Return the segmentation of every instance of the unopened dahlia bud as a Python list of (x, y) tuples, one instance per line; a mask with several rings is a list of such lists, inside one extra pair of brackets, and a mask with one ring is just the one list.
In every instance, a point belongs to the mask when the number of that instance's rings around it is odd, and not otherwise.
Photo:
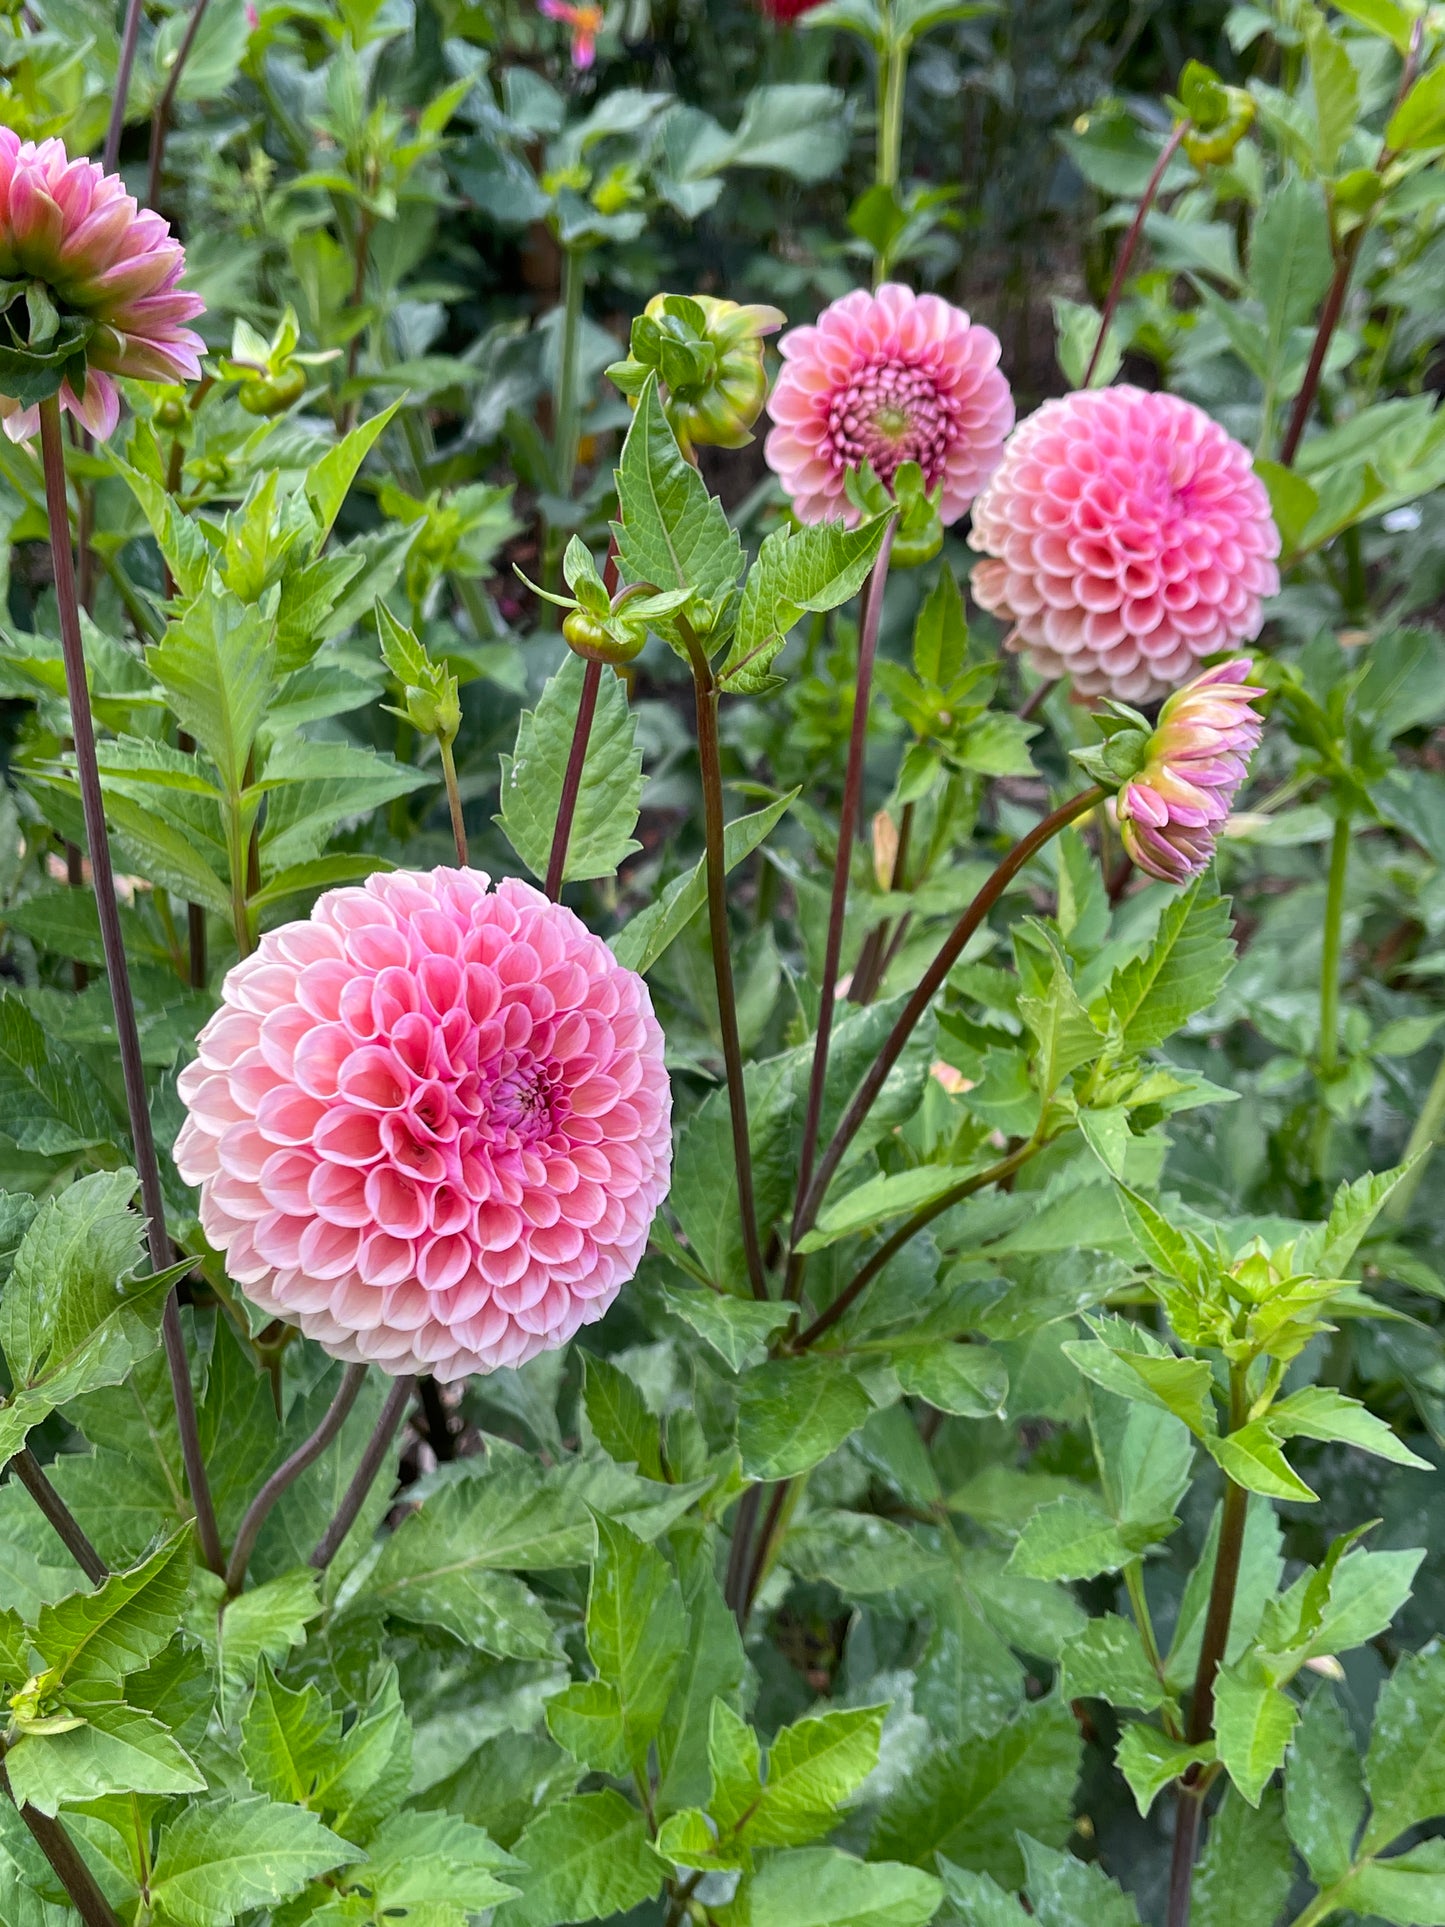
[[(205, 343), (184, 324), (204, 311), (201, 299), (176, 287), (184, 267), (184, 252), (159, 214), (139, 210), (120, 179), (87, 160), (70, 160), (60, 140), (23, 141), (9, 128), (0, 127), (0, 300), (5, 304), (0, 333), (9, 365), (24, 370), (30, 395), (38, 382), (97, 438), (108, 438), (118, 423), (119, 401), (114, 376), (169, 383), (198, 377)], [(0, 424), (11, 441), (25, 440), (39, 432), (39, 403), (0, 394)]]
[(204, 1028), (178, 1087), (189, 1114), (175, 1145), (178, 1171), (201, 1190), (201, 1225), (247, 1297), (345, 1360), (374, 1362), (393, 1375), (427, 1371), (444, 1381), (521, 1363), (600, 1318), (637, 1267), (670, 1176), (670, 1094), (662, 1038), (646, 988), (572, 912), (516, 879), (497, 885), (475, 870), (387, 873), (322, 896), (309, 918), (272, 931), (225, 979), (222, 1007)]
[(1137, 867), (1161, 881), (1180, 884), (1208, 867), (1220, 831), (1263, 731), (1253, 704), (1264, 691), (1248, 682), (1254, 664), (1245, 656), (1214, 666), (1167, 700), (1144, 750), (1140, 769), (1119, 793), (1116, 806), (1121, 840)]
[(905, 464), (917, 464), (927, 493), (938, 491), (941, 525), (957, 522), (998, 465), (1015, 414), (1010, 388), (998, 368), (1000, 344), (994, 334), (936, 295), (917, 295), (899, 284), (886, 284), (873, 294), (858, 289), (826, 308), (816, 325), (791, 329), (778, 344), (785, 363), (767, 405), (774, 426), (767, 438), (766, 456), (803, 524), (841, 518), (855, 527), (863, 512), (849, 494), (848, 478), (866, 464), (887, 488)]
[(975, 599), (1017, 629), (1013, 642), (1044, 676), (1069, 676), (1078, 694), (1148, 702), (1179, 686), (1202, 658), (1256, 638), (1263, 623), (1262, 601), (1278, 592), (1279, 534), (1249, 453), (1198, 407), (1171, 395), (1118, 386), (1077, 392), (1046, 403), (1012, 435), (997, 474), (976, 503), (969, 542), (984, 557), (971, 574)]
[(762, 341), (783, 324), (782, 311), (763, 305), (743, 305), (714, 297), (658, 294), (632, 324), (629, 358), (608, 368), (609, 379), (635, 402), (651, 373), (657, 374), (662, 402), (682, 453), (688, 457), (696, 446), (742, 447), (748, 445), (768, 392)]

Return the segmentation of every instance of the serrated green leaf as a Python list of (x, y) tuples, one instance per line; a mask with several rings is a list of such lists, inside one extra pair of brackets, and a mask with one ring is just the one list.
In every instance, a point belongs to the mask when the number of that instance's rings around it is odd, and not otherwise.
[(162, 1724), (143, 1711), (118, 1703), (91, 1707), (83, 1724), (53, 1735), (25, 1734), (6, 1751), (6, 1769), (15, 1799), (47, 1815), (111, 1794), (159, 1795), (204, 1792), (205, 1777)]
[(1165, 907), (1153, 942), (1143, 955), (1118, 969), (1103, 993), (1108, 1007), (1119, 1027), (1124, 1048), (1136, 1052), (1156, 1047), (1180, 1028), (1187, 1018), (1212, 1004), (1228, 975), (1235, 955), (1228, 902), (1207, 891), (1203, 878)]
[(1445, 1812), (1445, 1649), (1435, 1648), (1425, 1653), (1404, 1654), (1380, 1691), (1364, 1771), (1373, 1809), (1358, 1848), (1361, 1854), (1375, 1854), (1414, 1825)]
[(47, 1667), (65, 1687), (116, 1680), (147, 1665), (169, 1642), (178, 1628), (187, 1595), (191, 1566), (190, 1533), (184, 1529), (175, 1533), (141, 1564), (129, 1571), (114, 1573), (94, 1592), (77, 1594), (41, 1609), (32, 1638)]
[(942, 1165), (926, 1165), (898, 1172), (877, 1174), (821, 1210), (815, 1228), (800, 1239), (797, 1248), (802, 1254), (822, 1250), (846, 1237), (870, 1230), (899, 1216), (910, 1215), (949, 1194), (969, 1175), (967, 1169)]
[(1210, 1823), (1208, 1838), (1196, 1875), (1191, 1912), (1191, 1927), (1274, 1927), (1284, 1911), (1295, 1879), (1295, 1865), (1283, 1823), (1279, 1790), (1269, 1786), (1255, 1809), (1230, 1788)]
[(1009, 1383), (1007, 1368), (998, 1350), (987, 1346), (943, 1342), (893, 1351), (892, 1361), (904, 1393), (921, 1398), (940, 1411), (972, 1419), (999, 1415), (1008, 1397)]
[(770, 668), (795, 623), (804, 613), (833, 610), (857, 594), (872, 567), (892, 517), (874, 517), (851, 530), (836, 522), (776, 531), (765, 538), (744, 585), (735, 637), (717, 680), (731, 691), (749, 695), (767, 687)]
[(1387, 123), (1385, 141), (1387, 147), (1398, 152), (1445, 146), (1445, 71), (1435, 65), (1418, 77)]
[(1147, 1817), (1158, 1795), (1192, 1765), (1209, 1763), (1214, 1755), (1213, 1743), (1192, 1747), (1169, 1737), (1147, 1722), (1135, 1722), (1126, 1726), (1116, 1749), (1115, 1761), (1130, 1788), (1141, 1816)]
[(179, 618), (170, 624), (161, 642), (148, 648), (145, 663), (165, 691), (178, 720), (215, 764), (227, 793), (238, 796), (244, 784), (248, 761), (271, 694), (275, 654), (276, 597), (249, 606), (227, 592), (198, 595)]
[(162, 1829), (149, 1885), (156, 1920), (174, 1927), (225, 1927), (241, 1913), (286, 1898), (317, 1876), (363, 1858), (360, 1851), (327, 1830), (312, 1812), (258, 1798), (219, 1798), (186, 1807)]
[(317, 527), (312, 543), (312, 555), (318, 554), (333, 526), (357, 473), (374, 444), (403, 404), (401, 398), (377, 415), (355, 427), (306, 472), (304, 486), (307, 499), (315, 516)]
[(1215, 1734), (1218, 1757), (1239, 1792), (1251, 1806), (1258, 1806), (1265, 1786), (1282, 1763), (1298, 1717), (1298, 1709), (1289, 1696), (1274, 1685), (1263, 1668), (1246, 1655), (1245, 1659), (1220, 1669), (1215, 1682)]
[[(640, 847), (634, 837), (643, 786), (641, 753), (636, 741), (636, 723), (619, 676), (603, 668), (568, 848), (564, 881), (612, 876), (627, 856)], [(581, 658), (571, 654), (544, 687), (535, 710), (522, 712), (513, 756), (502, 756), (501, 811), (495, 819), (519, 856), (539, 880), (546, 876), (586, 667)]]
[(1352, 1730), (1330, 1686), (1322, 1682), (1308, 1703), (1293, 1736), (1285, 1785), (1285, 1815), (1289, 1833), (1319, 1887), (1331, 1886), (1343, 1877), (1353, 1862), (1354, 1844), (1366, 1811), (1362, 1767)]
[(1223, 1438), (1204, 1438), (1206, 1447), (1229, 1477), (1247, 1490), (1274, 1498), (1311, 1503), (1318, 1497), (1289, 1465), (1267, 1420), (1255, 1420)]
[(554, 1922), (602, 1919), (638, 1906), (658, 1893), (667, 1865), (651, 1848), (641, 1812), (615, 1791), (605, 1790), (555, 1802), (530, 1824), (515, 1844), (515, 1854), (523, 1868), (514, 1882), (521, 1890), (520, 1898), (504, 1903), (495, 1914), (497, 1927), (553, 1927)]
[(747, 1478), (771, 1482), (800, 1475), (827, 1457), (868, 1418), (873, 1406), (860, 1380), (837, 1360), (808, 1356), (766, 1362), (744, 1375), (739, 1389), (738, 1442)]
[(584, 1407), (594, 1435), (610, 1456), (622, 1463), (635, 1464), (644, 1477), (660, 1480), (663, 1476), (660, 1445), (659, 1420), (650, 1413), (634, 1381), (610, 1362), (591, 1354), (584, 1354)]
[(619, 561), (626, 581), (649, 583), (658, 591), (692, 589), (711, 599), (735, 587), (744, 563), (740, 541), (696, 469), (683, 459), (658, 395), (656, 375), (650, 375), (638, 398), (616, 474), (621, 516), (617, 531)]
[(22, 1150), (46, 1156), (62, 1155), (120, 1141), (124, 1128), (87, 1063), (62, 1039), (49, 1035), (16, 995), (0, 995), (0, 1123), (4, 1134)]
[(620, 1525), (601, 1516), (597, 1518), (598, 1552), (589, 1593), (586, 1629), (587, 1648), (601, 1680), (614, 1694), (622, 1744), (621, 1770), (639, 1769), (662, 1722), (687, 1642), (687, 1623), (678, 1583), (662, 1554)]
[(1055, 957), (1047, 991), (1042, 997), (1020, 996), (1019, 1012), (1037, 1042), (1036, 1072), (1040, 1094), (1046, 1101), (1072, 1071), (1094, 1060), (1103, 1049), (1104, 1039), (1088, 1015), (1061, 958)]
[(1357, 1401), (1344, 1396), (1336, 1387), (1318, 1385), (1305, 1387), (1270, 1408), (1268, 1419), (1270, 1429), (1279, 1439), (1302, 1436), (1318, 1440), (1346, 1443), (1396, 1464), (1423, 1470), (1433, 1470), (1431, 1463), (1411, 1451), (1386, 1423)]
[(1095, 1864), (1087, 1864), (1070, 1853), (1053, 1850), (1026, 1836), (1020, 1842), (1026, 1869), (1025, 1883), (1035, 1919), (1044, 1927), (1075, 1927), (1075, 1923), (1088, 1922), (1090, 1927), (1141, 1927), (1133, 1900)]
[(886, 1862), (863, 1862), (836, 1849), (819, 1846), (774, 1855), (743, 1887), (727, 1914), (729, 1927), (922, 1927), (934, 1917), (944, 1893), (938, 1878), (917, 1868)]
[(1009, 1560), (1009, 1569), (1025, 1577), (1046, 1580), (1078, 1580), (1121, 1569), (1138, 1551), (1108, 1516), (1085, 1499), (1063, 1496), (1032, 1513), (1018, 1539)]
[(1147, 1712), (1158, 1709), (1170, 1697), (1146, 1652), (1136, 1624), (1110, 1612), (1090, 1621), (1084, 1631), (1065, 1644), (1061, 1659), (1061, 1690), (1066, 1698), (1100, 1698), (1115, 1706)]

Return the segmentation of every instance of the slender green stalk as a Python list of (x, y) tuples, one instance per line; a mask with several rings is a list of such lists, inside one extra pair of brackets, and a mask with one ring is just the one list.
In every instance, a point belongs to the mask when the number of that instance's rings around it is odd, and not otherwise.
[[(860, 639), (851, 729), (842, 800), (820, 991), (820, 1003), (802, 1137), (797, 1185), (797, 1210), (799, 1215), (811, 1180), (818, 1144), (846, 912), (850, 869), (861, 806), (872, 679), (884, 597), (896, 522), (889, 524), (868, 581)], [(797, 1298), (801, 1293), (803, 1262), (796, 1254), (790, 1265), (786, 1296)], [(792, 1244), (795, 1250), (800, 1235), (795, 1222)]]
[(267, 1517), (288, 1488), (324, 1453), (340, 1431), (362, 1388), (368, 1368), (364, 1363), (347, 1365), (339, 1389), (315, 1431), (265, 1482), (248, 1507), (238, 1531), (225, 1576), (227, 1591), (232, 1598), (242, 1591), (251, 1554)]
[(558, 494), (565, 497), (571, 494), (577, 468), (580, 437), (579, 357), (586, 277), (585, 250), (574, 246), (565, 246), (563, 256), (561, 337), (558, 345), (557, 376), (554, 391), (555, 481)]
[(103, 1584), (109, 1576), (109, 1569), (81, 1527), (50, 1482), (41, 1466), (27, 1446), (22, 1448), (9, 1462), (12, 1472), (34, 1501), (86, 1576), (95, 1585)]
[[(40, 425), (55, 585), (77, 773), (103, 949), (116, 1022), (116, 1036), (153, 1271), (168, 1269), (171, 1251), (136, 1017), (118, 909), (96, 749), (70, 539), (69, 515), (59, 403), (54, 396), (40, 404)], [(193, 1392), (175, 1292), (170, 1292), (163, 1317), (162, 1334), (171, 1379), (183, 1457), (202, 1557), (213, 1572), (222, 1572), (223, 1558), (199, 1437)]]
[(456, 769), (451, 742), (438, 738), (457, 858), (461, 869), (469, 868), (468, 846)]
[(1326, 897), (1321, 976), (1320, 1005), (1319, 1069), (1322, 1077), (1331, 1078), (1338, 1070), (1340, 985), (1343, 927), (1350, 851), (1351, 823), (1348, 812), (1342, 811), (1336, 822), (1332, 838)]
[[(877, 54), (877, 83), (875, 181), (878, 186), (896, 193), (899, 181), (910, 40), (908, 35), (894, 32), (893, 6), (884, 0), (880, 41)], [(889, 253), (886, 248), (875, 256), (873, 282), (876, 288), (885, 279), (890, 267)]]
[(730, 950), (727, 904), (725, 831), (718, 721), (719, 692), (705, 651), (679, 617), (690, 656), (694, 682), (700, 772), (704, 807), (707, 891), (712, 954), (730, 1110), (741, 1228), (746, 1266), (753, 1295), (761, 1301), (768, 1297), (757, 1222), (746, 1096)]
[(231, 918), (238, 951), (243, 958), (249, 955), (253, 947), (248, 896), (249, 848), (243, 822), (240, 799), (229, 796), (226, 803), (226, 828), (228, 867), (230, 876)]
[(955, 925), (894, 1024), (875, 1061), (857, 1089), (817, 1167), (794, 1230), (799, 1238), (812, 1228), (832, 1178), (909, 1039), (969, 941), (1018, 873), (1059, 831), (1096, 806), (1104, 796), (1101, 787), (1091, 785), (1048, 814), (1007, 853)]
[[(1151, 1667), (1162, 1685), (1166, 1684), (1164, 1661), (1159, 1648), (1145, 1591), (1142, 1559), (1134, 1558), (1124, 1567), (1123, 1574), (1126, 1590), (1142, 1644)], [(1172, 1739), (1181, 1737), (1174, 1717), (1166, 1708), (1162, 1714), (1165, 1731)]]
[(414, 1392), (417, 1380), (408, 1374), (395, 1380), (340, 1506), (311, 1556), (309, 1563), (313, 1568), (324, 1571), (330, 1564), (357, 1518), (373, 1485)]

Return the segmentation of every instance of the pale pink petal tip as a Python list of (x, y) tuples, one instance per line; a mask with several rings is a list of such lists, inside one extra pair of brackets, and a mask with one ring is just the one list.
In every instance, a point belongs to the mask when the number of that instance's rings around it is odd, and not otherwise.
[(1263, 691), (1249, 682), (1254, 664), (1243, 656), (1212, 666), (1165, 701), (1146, 751), (1144, 765), (1116, 798), (1117, 820), (1125, 849), (1138, 867), (1160, 881), (1179, 884), (1205, 871), (1263, 730), (1253, 705)]
[[(97, 324), (84, 349), (87, 373), (82, 396), (66, 381), (60, 392), (61, 406), (101, 440), (115, 431), (120, 401), (112, 376), (171, 383), (197, 377), (206, 343), (184, 324), (203, 312), (203, 302), (177, 288), (184, 266), (184, 251), (160, 216), (139, 210), (120, 178), (87, 159), (70, 160), (59, 140), (23, 142), (10, 129), (0, 129), (0, 281), (39, 281), (48, 287), (62, 315), (83, 315)], [(10, 440), (29, 439), (38, 429), (38, 412), (0, 394), (0, 422)]]
[(1122, 386), (1074, 393), (1046, 403), (1014, 432), (996, 474), (975, 505), (970, 542), (986, 558), (972, 572), (974, 598), (1014, 627), (1013, 642), (1046, 677), (1068, 676), (1081, 696), (1110, 695), (1131, 703), (1151, 701), (1180, 685), (1204, 657), (1255, 639), (1263, 623), (1263, 601), (1277, 593), (1279, 540), (1266, 493), (1247, 451), (1199, 408), (1174, 396)]
[(918, 462), (929, 491), (941, 486), (941, 521), (950, 525), (962, 516), (997, 466), (1015, 414), (1010, 388), (998, 368), (999, 342), (991, 332), (936, 295), (917, 295), (899, 284), (886, 284), (873, 294), (857, 290), (828, 307), (814, 326), (792, 329), (779, 342), (785, 364), (767, 405), (773, 427), (766, 441), (766, 458), (792, 501), (793, 512), (802, 523), (861, 519), (846, 495), (846, 475), (867, 461), (886, 486), (905, 462)]
[(347, 1361), (370, 1360), (392, 1375), (429, 1371), (444, 1381), (521, 1363), (600, 1317), (636, 1269), (670, 1178), (670, 1091), (662, 1037), (646, 987), (571, 912), (515, 879), (496, 886), (475, 870), (388, 873), (320, 898), (310, 919), (275, 930), (226, 979), (223, 998), (178, 1086), (188, 1112), (174, 1151), (181, 1176), (200, 1187), (202, 1226), (249, 1297)]

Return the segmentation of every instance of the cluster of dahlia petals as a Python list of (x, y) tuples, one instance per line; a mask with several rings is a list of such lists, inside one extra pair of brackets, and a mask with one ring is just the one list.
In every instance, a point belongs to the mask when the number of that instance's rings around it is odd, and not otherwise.
[(1262, 732), (1253, 703), (1264, 691), (1248, 682), (1254, 665), (1244, 656), (1214, 666), (1174, 694), (1163, 706), (1139, 772), (1120, 792), (1115, 806), (1122, 840), (1132, 861), (1149, 875), (1166, 882), (1181, 883), (1205, 869)]
[(496, 886), (475, 870), (383, 874), (320, 898), (310, 918), (274, 931), (226, 977), (223, 1006), (203, 1030), (179, 1088), (190, 1113), (175, 1147), (178, 1170), (201, 1190), (201, 1225), (250, 1299), (345, 1360), (374, 1362), (393, 1374), (430, 1371), (443, 1381), (524, 1361), (600, 1317), (637, 1266), (670, 1173), (670, 1096), (661, 1036), (645, 985), (568, 911), (516, 879)]
[(984, 559), (972, 573), (976, 601), (1017, 627), (1015, 643), (1045, 676), (1069, 676), (1077, 693), (1148, 702), (1177, 686), (1202, 658), (1258, 636), (1264, 599), (1277, 592), (1279, 539), (1267, 497), (1247, 451), (1195, 405), (1172, 396), (1121, 386), (1077, 392), (1044, 404), (1012, 437), (999, 470), (975, 506), (970, 541)]
[[(70, 161), (60, 141), (22, 142), (11, 129), (0, 127), (0, 281), (37, 281), (46, 285), (61, 316), (83, 316), (96, 324), (84, 350), (87, 374), (82, 397), (66, 381), (60, 392), (61, 404), (98, 438), (108, 437), (118, 423), (119, 401), (113, 376), (169, 382), (198, 377), (205, 343), (184, 324), (204, 311), (201, 299), (176, 287), (184, 268), (184, 252), (160, 215), (140, 211), (120, 179), (85, 159)], [(0, 421), (11, 440), (24, 440), (38, 432), (38, 410), (0, 396)]]
[(779, 341), (785, 364), (767, 404), (774, 426), (766, 441), (766, 458), (788, 494), (799, 522), (816, 524), (839, 517), (853, 526), (861, 516), (846, 494), (847, 473), (867, 462), (886, 486), (906, 461), (919, 464), (929, 492), (941, 486), (940, 518), (946, 526), (960, 518), (998, 465), (1015, 415), (1010, 388), (997, 366), (1001, 347), (994, 334), (936, 295), (917, 295), (902, 285), (886, 284), (872, 294), (859, 289), (828, 306), (814, 326), (795, 327)]

